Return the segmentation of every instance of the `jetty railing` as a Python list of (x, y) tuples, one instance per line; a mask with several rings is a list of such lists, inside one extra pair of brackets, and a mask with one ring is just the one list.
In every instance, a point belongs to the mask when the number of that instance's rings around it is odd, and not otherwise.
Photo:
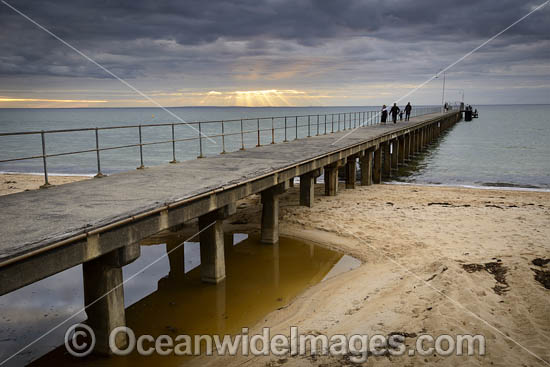
[[(246, 150), (246, 138), (252, 134), (256, 137), (254, 141), (257, 147), (262, 146), (262, 132), (269, 134), (268, 144), (274, 144), (307, 137), (323, 135), (365, 126), (379, 125), (381, 121), (380, 111), (362, 111), (308, 115), (300, 115), (269, 117), (262, 117), (222, 120), (129, 125), (102, 127), (31, 131), (0, 133), (0, 137), (28, 135), (39, 135), (41, 140), (41, 154), (4, 159), (0, 159), (0, 164), (4, 163), (28, 160), (42, 160), (44, 179), (44, 187), (50, 186), (48, 178), (48, 158), (91, 153), (95, 153), (97, 169), (96, 177), (103, 177), (101, 162), (101, 152), (132, 148), (139, 148), (139, 165), (137, 169), (145, 168), (144, 162), (143, 147), (148, 146), (171, 144), (171, 159), (168, 163), (177, 163), (177, 154), (176, 143), (185, 142), (197, 142), (199, 154), (197, 158), (204, 158), (205, 144), (218, 145), (213, 139), (222, 140), (217, 153), (226, 154), (226, 138), (233, 137), (239, 139), (240, 150)], [(48, 153), (46, 136), (56, 134), (73, 133), (75, 132), (90, 132), (95, 140), (95, 148), (54, 153)], [(100, 145), (100, 131), (111, 131), (120, 129), (137, 129), (138, 139), (135, 143), (104, 147)], [(164, 127), (170, 129), (171, 139), (143, 142), (143, 128)], [(411, 112), (411, 117), (440, 112), (441, 107), (414, 107)], [(176, 137), (175, 126), (189, 125), (194, 128), (196, 136)], [(217, 123), (219, 127), (219, 132), (212, 134), (204, 134), (203, 129)], [(255, 128), (250, 128), (251, 122)]]

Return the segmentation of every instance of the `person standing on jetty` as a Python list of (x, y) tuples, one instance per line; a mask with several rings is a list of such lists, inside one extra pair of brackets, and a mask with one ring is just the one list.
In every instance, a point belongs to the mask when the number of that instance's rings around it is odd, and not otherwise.
[(397, 120), (397, 115), (399, 114), (400, 110), (398, 106), (397, 106), (395, 102), (390, 111), (390, 113), (392, 117), (393, 123), (396, 124)]
[(387, 117), (388, 113), (387, 110), (386, 105), (383, 105), (381, 113), (381, 123), (386, 124)]
[(412, 106), (411, 105), (409, 101), (405, 108), (405, 121), (409, 121), (410, 119), (410, 115), (412, 110)]

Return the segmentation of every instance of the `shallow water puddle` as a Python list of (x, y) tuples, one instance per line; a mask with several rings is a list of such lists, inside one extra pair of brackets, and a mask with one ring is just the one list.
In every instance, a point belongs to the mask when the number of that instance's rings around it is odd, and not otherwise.
[[(155, 336), (166, 334), (174, 337), (181, 335), (239, 333), (242, 327), (252, 327), (268, 313), (284, 306), (309, 286), (359, 266), (361, 262), (351, 257), (319, 246), (293, 239), (281, 238), (278, 245), (262, 245), (256, 237), (238, 233), (225, 235), (226, 280), (217, 285), (203, 283), (200, 279), (200, 251), (198, 242), (188, 242), (179, 246), (185, 238), (174, 234), (163, 237), (154, 237), (142, 243), (142, 257), (124, 268), (124, 278), (127, 279), (163, 255), (169, 254), (124, 284), (127, 325), (137, 336), (147, 334)], [(0, 298), (0, 306), (3, 311), (0, 321), (0, 346), (4, 353), (4, 359), (71, 315), (82, 307), (82, 278), (80, 265)], [(164, 357), (158, 356), (142, 357), (135, 355), (108, 358), (88, 357), (83, 360), (70, 357), (61, 345), (65, 330), (72, 324), (85, 320), (86, 314), (82, 313), (12, 361), (19, 365), (25, 364), (42, 355), (33, 365), (43, 365), (76, 363), (95, 366), (146, 365), (157, 362), (161, 365), (180, 365), (183, 357), (171, 356)]]

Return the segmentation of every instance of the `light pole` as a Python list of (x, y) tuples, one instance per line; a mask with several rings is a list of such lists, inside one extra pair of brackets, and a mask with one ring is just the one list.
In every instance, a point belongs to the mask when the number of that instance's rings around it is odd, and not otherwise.
[(445, 102), (445, 92), (446, 76), (446, 72), (443, 72), (443, 81), (442, 98), (442, 104), (440, 105), (444, 106)]
[(440, 70), (438, 74), (436, 74), (435, 78), (439, 78), (439, 76), (441, 73), (443, 71), (443, 83), (442, 94), (441, 111), (443, 112), (445, 101), (445, 91), (446, 75), (446, 71)]

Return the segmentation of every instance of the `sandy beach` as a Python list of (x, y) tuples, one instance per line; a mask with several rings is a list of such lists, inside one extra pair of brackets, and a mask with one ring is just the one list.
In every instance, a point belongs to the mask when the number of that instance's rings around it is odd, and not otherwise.
[[(44, 177), (41, 175), (19, 174), (0, 174), (0, 195), (6, 195), (24, 191), (39, 189), (44, 183)], [(59, 185), (79, 181), (91, 178), (88, 176), (49, 176), (49, 182), (53, 185)]]
[[(469, 365), (544, 366), (550, 359), (550, 291), (534, 278), (538, 274), (548, 282), (550, 265), (536, 266), (532, 261), (538, 258), (550, 258), (550, 193), (399, 185), (380, 185), (340, 191), (337, 197), (324, 197), (322, 185), (318, 185), (314, 208), (298, 207), (298, 188), (293, 188), (281, 198), (281, 231), (283, 236), (293, 236), (316, 242), (360, 259), (365, 263), (356, 269), (311, 287), (288, 306), (270, 314), (262, 322), (251, 329), (250, 334), (260, 332), (262, 327), (272, 327), (272, 333), (289, 334), (290, 326), (298, 326), (303, 333), (344, 334), (375, 334), (404, 333), (407, 347), (414, 346), (417, 336), (427, 333), (432, 335), (481, 334), (486, 337), (486, 356), (371, 356), (367, 363), (379, 365)], [(240, 357), (202, 357), (191, 361), (190, 365), (256, 366), (349, 365), (348, 360), (335, 357)], [(259, 230), (260, 207), (258, 197), (253, 197), (240, 205), (243, 209), (228, 223), (228, 230)]]

